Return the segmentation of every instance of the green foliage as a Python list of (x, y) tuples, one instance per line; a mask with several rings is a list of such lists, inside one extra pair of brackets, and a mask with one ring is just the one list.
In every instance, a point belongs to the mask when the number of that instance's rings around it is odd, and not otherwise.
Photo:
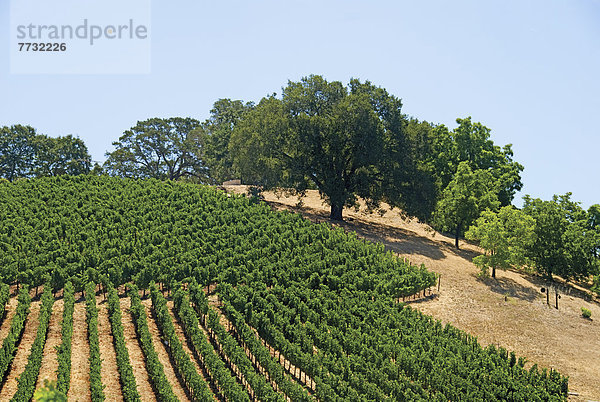
[(177, 402), (178, 399), (173, 392), (171, 385), (166, 377), (162, 363), (159, 360), (148, 328), (146, 310), (140, 300), (137, 287), (134, 285), (130, 287), (131, 312), (135, 326), (136, 331), (145, 359), (146, 369), (156, 396), (160, 401)]
[(228, 400), (249, 400), (248, 395), (244, 389), (238, 384), (227, 368), (224, 363), (218, 356), (212, 345), (200, 329), (198, 319), (194, 312), (191, 308), (187, 296), (178, 291), (176, 302), (176, 312), (183, 326), (187, 339), (189, 339), (196, 353), (201, 356), (205, 368), (207, 369), (214, 384), (216, 384), (222, 395)]
[(23, 177), (30, 177), (34, 166), (33, 163), (36, 154), (35, 143), (37, 135), (34, 128), (29, 126), (16, 125), (9, 127), (0, 127), (0, 177), (5, 178), (10, 181)]
[(437, 282), (437, 274), (428, 272), (423, 264), (419, 267), (410, 267), (411, 269), (405, 269), (399, 272), (387, 272), (381, 274), (381, 280), (377, 289), (379, 293), (391, 296), (394, 298), (402, 298), (414, 295), (425, 289), (434, 286)]
[[(474, 338), (404, 307), (393, 298), (412, 292), (419, 292), (435, 282), (435, 275), (385, 252), (383, 245), (370, 243), (329, 224), (313, 224), (297, 214), (273, 211), (269, 206), (191, 183), (150, 180), (133, 180), (101, 176), (47, 178), (0, 184), (0, 273), (5, 280), (22, 274), (31, 284), (38, 275), (53, 277), (58, 270), (62, 281), (70, 279), (80, 288), (91, 279), (131, 286), (131, 311), (150, 379), (159, 400), (176, 400), (156, 353), (148, 330), (146, 312), (132, 279), (157, 278), (177, 290), (176, 281), (189, 280), (191, 289), (212, 284), (225, 304), (223, 308), (235, 328), (230, 337), (221, 331), (206, 299), (192, 292), (198, 312), (209, 315), (207, 324), (224, 345), (223, 356), (244, 366), (244, 360), (237, 347), (248, 347), (282, 392), (294, 400), (306, 400), (306, 387), (319, 400), (504, 400), (510, 397), (541, 400), (564, 399), (568, 381), (556, 372), (524, 371), (519, 364), (511, 364), (506, 352), (481, 348)], [(176, 309), (190, 343), (202, 359), (213, 384), (238, 384), (198, 327), (198, 316), (178, 292)], [(178, 368), (194, 370), (179, 351), (172, 329), (171, 316), (159, 291), (151, 284), (155, 314)], [(277, 362), (256, 337), (254, 330), (286, 360), (313, 379), (304, 384), (289, 379), (290, 367), (276, 369)], [(91, 355), (96, 349), (97, 319), (93, 284), (87, 284), (86, 296)], [(13, 320), (9, 346), (0, 351), (0, 368), (9, 366), (23, 327)], [(246, 374), (258, 392), (273, 396), (261, 378), (253, 377), (246, 365)], [(191, 389), (205, 389), (190, 372), (182, 374)], [(222, 388), (223, 393), (235, 393), (235, 386)]]
[(512, 267), (520, 268), (527, 263), (526, 250), (535, 240), (534, 228), (536, 220), (510, 205), (502, 208), (496, 213), (488, 210), (483, 212), (466, 234), (467, 239), (479, 241), (479, 246), (486, 250), (485, 254), (474, 258), (473, 262), (486, 274), (491, 267), (493, 278), (496, 268), (505, 269)]
[(18, 388), (11, 401), (27, 402), (31, 400), (35, 391), (35, 387), (42, 361), (44, 346), (46, 342), (47, 335), (54, 299), (50, 286), (45, 286), (41, 301), (40, 311), (38, 319), (39, 323), (35, 339), (31, 347), (26, 367), (18, 379)]
[(413, 119), (409, 119), (406, 128), (418, 167), (419, 176), (414, 178), (415, 183), (420, 189), (419, 193), (422, 197), (421, 203), (426, 217), (434, 210), (436, 201), (455, 176), (462, 161), (466, 162), (472, 170), (486, 170), (491, 174), (496, 188), (496, 194), (501, 206), (509, 206), (516, 192), (523, 188), (520, 175), (524, 167), (514, 160), (511, 145), (507, 145), (502, 148), (494, 144), (490, 137), (491, 130), (480, 123), (473, 123), (469, 117), (464, 119), (457, 119), (458, 126), (451, 132), (447, 127)]
[(24, 286), (20, 291), (18, 297), (18, 304), (16, 312), (12, 319), (9, 331), (3, 342), (2, 347), (0, 350), (0, 378), (4, 378), (14, 358), (17, 349), (17, 345), (21, 338), (24, 330), (25, 322), (30, 311), (31, 299), (29, 295), (29, 290)]
[(4, 283), (0, 284), (0, 322), (2, 322), (5, 318), (6, 309), (6, 305), (10, 298), (10, 286), (7, 284)]
[(522, 165), (514, 161), (511, 145), (506, 145), (502, 148), (494, 144), (490, 137), (491, 130), (478, 122), (473, 123), (470, 117), (462, 119), (457, 119), (458, 126), (451, 132), (443, 125), (432, 127), (430, 151), (422, 156), (432, 165), (434, 176), (441, 192), (446, 188), (458, 170), (459, 165), (463, 162), (468, 163), (472, 170), (480, 169), (489, 171), (492, 176), (496, 186), (497, 197), (503, 207), (510, 204), (516, 192), (522, 188), (522, 184), (520, 174), (523, 169)]
[(558, 274), (565, 279), (583, 279), (598, 273), (599, 267), (598, 251), (600, 244), (597, 227), (590, 226), (594, 223), (593, 214), (586, 213), (577, 202), (571, 200), (571, 193), (559, 196), (555, 195), (552, 200), (546, 201), (525, 196), (524, 211), (535, 219), (536, 223), (535, 228), (536, 241), (527, 249), (527, 255), (534, 263), (538, 272), (548, 278)]
[(75, 300), (74, 295), (74, 286), (68, 281), (63, 290), (63, 296), (64, 306), (61, 327), (61, 337), (62, 341), (56, 351), (58, 363), (57, 376), (57, 381), (56, 385), (57, 391), (65, 395), (67, 394), (70, 387), (71, 363), (72, 338), (73, 332), (73, 316)]
[(67, 174), (72, 175), (89, 174), (91, 167), (91, 159), (84, 141), (71, 135), (54, 138), (43, 136), (38, 136), (36, 147), (36, 159), (33, 171), (35, 176), (55, 176)]
[[(590, 243), (592, 246), (591, 254), (594, 257), (593, 262), (596, 266), (595, 270), (600, 271), (600, 204), (596, 204), (591, 206), (588, 210), (588, 227), (594, 231), (590, 235), (591, 238)], [(596, 293), (600, 293), (600, 275), (594, 276), (592, 290), (596, 292)]]
[(133, 401), (141, 401), (133, 371), (130, 361), (129, 354), (126, 345), (123, 331), (121, 310), (119, 297), (115, 288), (110, 286), (108, 290), (108, 309), (116, 355), (117, 367), (120, 378), (122, 392), (124, 400), (128, 402)]
[(89, 369), (90, 367), (89, 382), (92, 402), (104, 401), (105, 397), (103, 389), (104, 389), (101, 379), (101, 361), (99, 348), (98, 325), (98, 313), (96, 303), (96, 284), (92, 282), (88, 282), (85, 287), (86, 309), (86, 318), (88, 329), (89, 355)]
[(202, 147), (202, 160), (208, 170), (207, 174), (211, 183), (219, 184), (227, 180), (238, 178), (236, 171), (233, 166), (233, 158), (229, 150), (229, 146), (231, 135), (236, 125), (253, 106), (253, 103), (244, 103), (240, 100), (220, 99), (214, 103), (210, 117), (196, 130)]
[(412, 158), (417, 165), (410, 184), (413, 188), (413, 193), (417, 200), (418, 209), (415, 211), (415, 215), (423, 220), (429, 220), (435, 208), (436, 203), (441, 191), (450, 180), (442, 182), (441, 175), (438, 171), (442, 166), (450, 167), (449, 163), (444, 164), (439, 162), (444, 150), (437, 150), (435, 145), (440, 136), (439, 130), (443, 129), (447, 131), (444, 126), (436, 126), (425, 121), (420, 121), (416, 119), (408, 119), (406, 126), (406, 134), (408, 138), (411, 149)]
[(583, 317), (588, 319), (591, 318), (591, 314), (592, 314), (590, 310), (586, 308), (582, 307), (581, 309)]
[(393, 255), (385, 253), (383, 247), (365, 241), (325, 224), (316, 225), (295, 214), (273, 211), (264, 203), (253, 203), (244, 197), (227, 195), (213, 189), (188, 183), (133, 180), (100, 176), (63, 177), (18, 182), (0, 187), (0, 196), (5, 202), (0, 205), (0, 275), (6, 279), (22, 274), (60, 276), (60, 281), (71, 280), (76, 291), (81, 291), (88, 278), (99, 281), (101, 272), (116, 286), (136, 279), (144, 288), (152, 279), (169, 278), (174, 280), (195, 277), (200, 284), (238, 282), (252, 278), (270, 283), (308, 282), (314, 273), (327, 286), (377, 292), (393, 292), (387, 284), (410, 273), (411, 277), (401, 286), (427, 287), (429, 273), (416, 267), (409, 267)]
[(36, 390), (33, 397), (36, 402), (67, 402), (67, 398), (66, 394), (58, 389), (56, 385), (56, 381), (49, 381), (48, 379), (44, 379), (44, 384), (43, 388)]
[[(264, 344), (257, 338), (252, 330), (246, 323), (242, 315), (232, 307), (229, 303), (225, 303), (224, 308), (224, 312), (230, 322), (234, 323), (234, 334), (243, 346), (248, 348), (252, 354), (267, 372), (272, 380), (276, 382), (279, 388), (293, 401), (310, 401), (312, 399), (305, 389), (292, 380), (286, 375), (282, 365), (272, 357), (270, 352)], [(204, 294), (190, 288), (190, 293), (194, 301), (194, 305), (197, 309), (204, 304), (202, 296)]]
[(236, 166), (245, 182), (269, 188), (288, 188), (301, 194), (307, 189), (315, 187), (331, 206), (331, 219), (342, 219), (342, 208), (355, 205), (358, 196), (364, 198), (370, 207), (377, 207), (382, 200), (393, 206), (402, 206), (408, 213), (412, 213), (417, 199), (408, 183), (416, 169), (405, 132), (400, 100), (370, 83), (353, 80), (346, 87), (339, 81), (328, 82), (320, 76), (311, 75), (298, 82), (288, 82), (280, 99), (273, 96), (264, 99), (237, 124), (231, 137), (230, 148)]
[(113, 145), (117, 149), (106, 154), (107, 159), (103, 167), (110, 174), (126, 177), (166, 179), (175, 180), (187, 177), (204, 179), (205, 169), (200, 159), (200, 144), (198, 135), (194, 130), (200, 126), (199, 121), (189, 118), (181, 118), (177, 117), (166, 119), (154, 118), (139, 122), (132, 128), (124, 133)]
[[(203, 358), (204, 363), (210, 373), (213, 380), (223, 392), (227, 400), (247, 399), (244, 390), (233, 385), (237, 381), (229, 373), (222, 360), (218, 357), (210, 344), (198, 329), (198, 320), (194, 311), (190, 306), (190, 301), (187, 294), (180, 289), (175, 295), (175, 304), (177, 313), (183, 323), (187, 335)], [(207, 315), (202, 313), (203, 322), (208, 323), (211, 333), (215, 334), (225, 356), (225, 360), (233, 363), (240, 371), (254, 392), (254, 396), (259, 400), (272, 401), (281, 401), (285, 398), (276, 393), (264, 377), (259, 375), (255, 372), (251, 362), (243, 350), (219, 322), (218, 317), (211, 309), (208, 313), (210, 317), (207, 321)], [(196, 287), (193, 291), (196, 296), (200, 295), (202, 291)], [(200, 299), (199, 306), (207, 306), (204, 299)]]
[(18, 178), (22, 178), (38, 176), (54, 176), (66, 174), (76, 175), (89, 173), (91, 166), (91, 159), (86, 146), (82, 140), (70, 135), (54, 138), (36, 133), (35, 129), (29, 126), (16, 125), (0, 127), (0, 177), (12, 181)]
[[(195, 401), (213, 401), (214, 397), (208, 386), (202, 377), (197, 372), (192, 362), (190, 357), (184, 349), (176, 332), (165, 300), (155, 284), (150, 285), (153, 310), (155, 312), (157, 325), (160, 330), (167, 349), (172, 360), (187, 389)], [(235, 381), (232, 377), (226, 388), (222, 388), (227, 395), (233, 395), (235, 398), (228, 398), (228, 400), (242, 401), (249, 400), (247, 395)], [(197, 324), (195, 330), (199, 330)]]
[(594, 275), (593, 282), (592, 291), (596, 292), (596, 293), (600, 294), (600, 275), (596, 275), (595, 277)]
[(600, 226), (600, 204), (596, 204), (591, 206), (588, 210), (588, 213), (589, 225), (591, 228), (598, 229)]
[(434, 212), (434, 221), (437, 225), (445, 230), (453, 230), (455, 234), (455, 246), (459, 248), (459, 238), (463, 232), (468, 229), (485, 209), (496, 210), (499, 206), (496, 191), (496, 184), (491, 173), (486, 170), (472, 170), (468, 162), (461, 162), (455, 175), (443, 192)]
[[(220, 291), (228, 316), (238, 315), (233, 321), (237, 330), (244, 315), (246, 320), (270, 346), (283, 353), (286, 359), (314, 379), (316, 386), (316, 397), (321, 400), (361, 400), (377, 400), (386, 396), (394, 400), (566, 400), (569, 380), (554, 371), (532, 369), (526, 372), (520, 362), (503, 348), (481, 347), (475, 338), (449, 325), (445, 326), (420, 312), (383, 298), (372, 299), (360, 294), (338, 293), (330, 290), (275, 286), (270, 289), (257, 282), (235, 287), (223, 286)], [(232, 314), (228, 302), (237, 312)]]

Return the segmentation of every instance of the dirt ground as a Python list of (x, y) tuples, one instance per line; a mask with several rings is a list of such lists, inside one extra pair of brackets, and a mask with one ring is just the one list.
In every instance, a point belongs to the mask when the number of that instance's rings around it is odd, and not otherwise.
[[(69, 401), (87, 402), (92, 400), (89, 387), (89, 345), (87, 337), (86, 308), (85, 301), (82, 299), (76, 300), (73, 315), (73, 329), (71, 357), (71, 370), (70, 387), (67, 396)], [(80, 295), (77, 293), (76, 298)]]
[[(575, 289), (561, 294), (558, 310), (554, 308), (554, 290), (550, 299), (552, 307), (546, 306), (546, 297), (539, 290), (546, 285), (539, 277), (511, 271), (498, 271), (495, 279), (490, 278), (483, 280), (478, 278), (478, 268), (470, 261), (480, 252), (478, 248), (461, 241), (461, 251), (454, 248), (453, 239), (433, 231), (429, 226), (404, 219), (398, 210), (387, 211), (382, 217), (379, 213), (369, 214), (362, 208), (358, 211), (351, 209), (344, 209), (345, 222), (340, 225), (370, 240), (383, 243), (389, 249), (416, 264), (424, 264), (429, 269), (441, 275), (440, 290), (436, 297), (412, 303), (412, 306), (442, 321), (447, 322), (476, 336), (483, 345), (496, 344), (513, 351), (519, 356), (525, 356), (530, 364), (536, 363), (542, 367), (551, 367), (570, 377), (569, 384), (570, 392), (580, 394), (569, 399), (574, 400), (600, 399), (600, 305), (597, 300)], [(265, 193), (265, 200), (275, 208), (296, 210), (313, 221), (327, 221), (329, 210), (316, 191), (309, 191), (300, 209), (296, 208), (297, 197), (279, 197), (272, 193)], [(581, 317), (581, 306), (592, 310), (592, 321)], [(238, 193), (245, 192), (245, 186), (228, 186), (226, 190)]]
[(123, 401), (119, 374), (116, 359), (116, 355), (110, 322), (108, 316), (108, 312), (107, 303), (102, 296), (97, 296), (96, 301), (98, 312), (98, 333), (101, 362), (102, 382), (105, 387), (104, 392), (106, 399), (112, 401)]
[(58, 362), (56, 352), (56, 347), (58, 347), (62, 341), (61, 332), (61, 327), (64, 304), (63, 299), (58, 299), (54, 303), (48, 329), (46, 342), (44, 348), (42, 361), (38, 378), (36, 385), (36, 389), (42, 387), (45, 379), (52, 381), (57, 381), (57, 375), (56, 371), (58, 367)]
[(23, 334), (20, 343), (17, 348), (15, 357), (11, 365), (8, 376), (0, 392), (0, 401), (8, 401), (14, 395), (17, 390), (18, 384), (18, 378), (24, 370), (29, 356), (31, 347), (36, 337), (39, 324), (38, 316), (39, 317), (41, 303), (39, 301), (31, 302), (30, 312), (27, 318)]
[(130, 311), (130, 298), (120, 298), (120, 303), (124, 336), (137, 387), (142, 400), (150, 402), (157, 401), (151, 385), (145, 365), (145, 359), (136, 334)]

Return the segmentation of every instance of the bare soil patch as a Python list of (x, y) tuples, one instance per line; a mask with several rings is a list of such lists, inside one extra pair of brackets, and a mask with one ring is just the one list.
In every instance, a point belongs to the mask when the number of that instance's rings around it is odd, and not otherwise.
[(39, 317), (41, 303), (37, 301), (31, 303), (30, 312), (26, 321), (24, 331), (20, 342), (16, 351), (15, 357), (10, 367), (8, 376), (0, 392), (0, 400), (5, 401), (9, 400), (14, 395), (17, 390), (18, 384), (17, 380), (25, 368), (30, 352), (31, 347), (36, 337), (39, 324), (38, 316)]
[(98, 311), (98, 331), (99, 343), (102, 371), (102, 382), (105, 386), (104, 391), (107, 400), (116, 401), (122, 401), (123, 399), (118, 368), (117, 369), (116, 355), (110, 322), (108, 316), (107, 304), (102, 296), (97, 296), (96, 300)]
[[(411, 304), (416, 308), (442, 321), (447, 322), (476, 336), (483, 345), (492, 344), (500, 345), (528, 359), (530, 365), (535, 363), (542, 367), (553, 368), (570, 377), (569, 390), (580, 395), (572, 400), (600, 399), (600, 303), (577, 287), (568, 295), (563, 295), (559, 302), (559, 310), (547, 306), (545, 296), (539, 291), (545, 284), (540, 278), (519, 272), (497, 271), (497, 279), (480, 280), (477, 276), (478, 268), (470, 261), (481, 252), (477, 247), (461, 241), (461, 251), (453, 248), (453, 239), (433, 230), (428, 226), (414, 221), (406, 220), (398, 210), (388, 210), (383, 216), (368, 213), (363, 206), (358, 210), (344, 209), (345, 222), (336, 225), (355, 232), (369, 240), (383, 243), (387, 248), (416, 264), (424, 264), (429, 269), (441, 275), (441, 284), (439, 296)], [(296, 207), (298, 200), (294, 197), (278, 197), (272, 193), (265, 193), (265, 200), (275, 208), (293, 210), (314, 221), (328, 221), (329, 210), (316, 191), (309, 191), (300, 209)], [(592, 310), (592, 321), (581, 318), (581, 306)], [(238, 193), (246, 192), (245, 186), (231, 186), (226, 190)], [(551, 304), (554, 305), (554, 292), (551, 292)]]
[(91, 396), (89, 386), (89, 345), (87, 337), (86, 308), (85, 301), (79, 298), (74, 305), (73, 320), (73, 326), (70, 386), (67, 396), (69, 401), (91, 401)]
[(61, 325), (64, 306), (63, 298), (55, 301), (50, 319), (46, 342), (44, 348), (42, 361), (38, 378), (36, 385), (36, 389), (40, 388), (44, 384), (44, 379), (48, 379), (50, 381), (57, 381), (57, 375), (58, 363), (56, 349), (62, 341), (61, 332)]
[(122, 317), (122, 322), (125, 341), (137, 386), (140, 395), (142, 400), (152, 402), (157, 400), (152, 388), (145, 365), (145, 359), (141, 348), (138, 341), (130, 311), (130, 307), (129, 298), (120, 298), (120, 305)]

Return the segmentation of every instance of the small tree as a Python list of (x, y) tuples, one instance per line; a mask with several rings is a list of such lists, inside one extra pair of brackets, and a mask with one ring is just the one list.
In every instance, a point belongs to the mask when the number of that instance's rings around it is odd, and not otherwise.
[(535, 241), (528, 248), (527, 253), (529, 257), (533, 261), (538, 272), (551, 281), (553, 275), (561, 275), (565, 280), (574, 279), (583, 279), (598, 273), (599, 268), (597, 253), (600, 241), (597, 229), (594, 228), (594, 213), (586, 213), (577, 202), (570, 200), (571, 193), (559, 196), (555, 195), (551, 200), (532, 199), (529, 195), (524, 197), (524, 211), (535, 219)]
[(134, 278), (134, 281), (138, 288), (143, 290), (143, 297), (147, 296), (146, 295), (146, 290), (149, 288), (154, 276), (152, 269), (147, 267), (143, 267), (141, 271), (136, 274)]
[(479, 216), (485, 209), (496, 210), (499, 206), (493, 176), (486, 170), (472, 170), (467, 162), (461, 162), (455, 175), (443, 192), (441, 198), (438, 202), (434, 214), (434, 222), (444, 230), (453, 230), (455, 234), (455, 247), (459, 249), (459, 237)]
[(526, 247), (533, 243), (535, 236), (534, 229), (536, 220), (510, 205), (500, 209), (498, 213), (487, 210), (482, 213), (473, 226), (466, 232), (466, 237), (471, 240), (476, 240), (480, 242), (480, 246), (485, 250), (485, 254), (474, 258), (473, 262), (486, 274), (491, 267), (491, 276), (496, 278), (496, 268), (505, 269), (512, 267), (522, 267), (526, 262)]

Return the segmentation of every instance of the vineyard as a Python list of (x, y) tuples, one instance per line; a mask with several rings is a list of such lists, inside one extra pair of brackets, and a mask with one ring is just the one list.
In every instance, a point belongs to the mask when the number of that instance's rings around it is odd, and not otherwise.
[(384, 247), (323, 223), (315, 224), (291, 212), (277, 212), (257, 200), (187, 183), (86, 176), (0, 182), (0, 313), (0, 369), (2, 373), (1, 400), (29, 401), (47, 378), (56, 382), (56, 389), (73, 400), (169, 400), (269, 401), (474, 400), (566, 400), (569, 380), (554, 370), (524, 368), (525, 359), (494, 345), (482, 347), (475, 337), (402, 304), (403, 298), (419, 294), (436, 285), (436, 275), (384, 251)]

